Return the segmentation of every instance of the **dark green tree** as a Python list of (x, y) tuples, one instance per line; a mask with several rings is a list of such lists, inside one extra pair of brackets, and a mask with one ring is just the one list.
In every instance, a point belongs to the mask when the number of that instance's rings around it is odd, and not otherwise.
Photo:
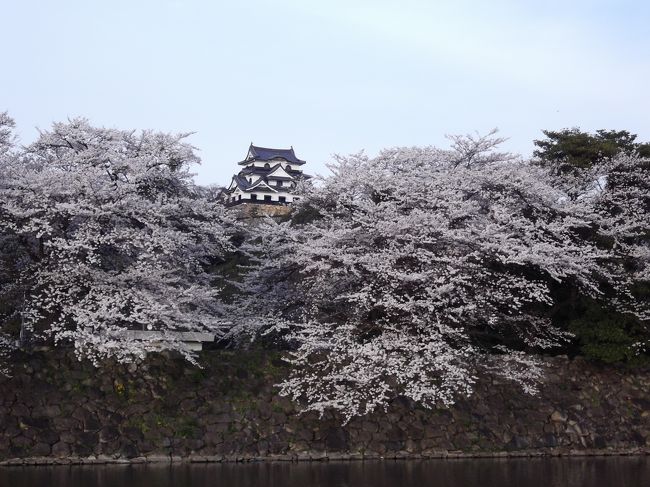
[[(616, 259), (624, 263), (626, 277), (631, 283), (635, 300), (647, 303), (650, 297), (647, 267), (647, 250), (649, 243), (648, 215), (650, 210), (650, 143), (637, 143), (636, 135), (624, 130), (598, 130), (592, 134), (576, 128), (557, 131), (544, 130), (545, 139), (533, 141), (537, 148), (534, 153), (540, 164), (550, 169), (556, 175), (556, 182), (566, 193), (569, 198), (587, 205), (593, 205), (591, 210), (597, 217), (598, 232), (593, 234), (595, 244), (616, 253)], [(590, 359), (610, 363), (645, 364), (650, 358), (650, 323), (643, 313), (637, 316), (625, 313), (595, 300), (584, 300), (576, 292), (566, 291), (565, 297), (557, 296), (558, 306), (554, 318), (557, 325), (574, 333), (576, 351)]]
[(645, 158), (650, 158), (650, 143), (641, 143), (643, 144), (638, 144), (637, 148), (637, 152), (640, 157)]
[(558, 131), (544, 130), (545, 139), (533, 141), (537, 148), (533, 153), (544, 165), (551, 165), (558, 174), (563, 174), (591, 168), (595, 165), (612, 158), (621, 153), (632, 155), (638, 154), (644, 157), (650, 156), (650, 144), (646, 143), (642, 144), (636, 142), (637, 135), (625, 130), (598, 130), (594, 133), (583, 132), (578, 128), (571, 128)]

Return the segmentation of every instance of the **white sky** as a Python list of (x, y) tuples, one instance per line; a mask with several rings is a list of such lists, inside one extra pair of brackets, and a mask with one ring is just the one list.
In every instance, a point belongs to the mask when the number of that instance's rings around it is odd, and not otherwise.
[(0, 110), (8, 110), (17, 121), (22, 143), (32, 142), (39, 129), (68, 117), (86, 116), (93, 124), (114, 127), (196, 132), (189, 140), (199, 148), (203, 163), (197, 170), (199, 183), (227, 184), (251, 141), (258, 145), (284, 148), (293, 145), (298, 156), (308, 161), (306, 172), (323, 173), (332, 153), (353, 153), (363, 148), (371, 155), (384, 147), (404, 145), (446, 145), (445, 133), (485, 132), (498, 126), (508, 149), (529, 155), (542, 130), (578, 126), (585, 130), (626, 129), (638, 134), (640, 140), (650, 142), (650, 2), (625, 0), (505, 1), (364, 0), (186, 1), (150, 0), (112, 1), (72, 1), (0, 0), (3, 43), (0, 79)]

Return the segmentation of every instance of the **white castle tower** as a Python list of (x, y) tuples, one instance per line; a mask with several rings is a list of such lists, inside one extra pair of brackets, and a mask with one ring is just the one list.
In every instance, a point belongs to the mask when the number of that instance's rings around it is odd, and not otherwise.
[(233, 176), (231, 183), (227, 191), (227, 201), (230, 206), (242, 203), (288, 204), (298, 199), (292, 192), (298, 180), (311, 178), (304, 174), (301, 168), (306, 162), (297, 158), (292, 147), (288, 149), (278, 149), (258, 147), (251, 144), (245, 159), (237, 164), (243, 167), (238, 174)]

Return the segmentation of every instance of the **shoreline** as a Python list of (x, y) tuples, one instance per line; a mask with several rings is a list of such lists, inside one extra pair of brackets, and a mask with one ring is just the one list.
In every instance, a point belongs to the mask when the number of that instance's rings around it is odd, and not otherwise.
[(642, 457), (650, 455), (650, 448), (631, 448), (633, 449), (543, 450), (530, 450), (487, 452), (440, 451), (427, 454), (402, 452), (386, 455), (354, 453), (345, 453), (307, 452), (299, 454), (284, 454), (261, 456), (231, 455), (197, 455), (181, 456), (160, 454), (130, 458), (117, 457), (106, 455), (83, 457), (36, 457), (14, 458), (0, 461), (0, 467), (79, 465), (116, 465), (171, 464), (258, 463), (281, 462), (295, 463), (304, 462), (324, 463), (334, 461), (358, 461), (418, 460), (494, 459), (537, 458), (619, 457), (628, 456)]

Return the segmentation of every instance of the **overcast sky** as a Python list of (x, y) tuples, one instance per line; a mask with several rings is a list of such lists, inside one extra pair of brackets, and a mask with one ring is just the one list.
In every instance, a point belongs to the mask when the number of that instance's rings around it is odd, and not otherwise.
[(627, 129), (650, 141), (650, 3), (644, 0), (436, 1), (327, 0), (223, 1), (140, 0), (120, 1), (68, 1), (0, 0), (0, 24), (4, 35), (0, 79), (0, 111), (7, 110), (16, 119), (22, 143), (32, 142), (39, 129), (68, 117), (85, 116), (98, 126), (196, 132), (189, 140), (199, 148), (203, 163), (197, 170), (199, 183), (227, 184), (251, 141), (258, 145), (283, 148), (293, 145), (299, 157), (308, 160), (307, 173), (324, 173), (331, 154), (363, 150), (372, 155), (385, 146), (448, 145), (444, 135), (500, 128), (508, 149), (529, 155), (542, 130), (578, 126), (584, 129)]

